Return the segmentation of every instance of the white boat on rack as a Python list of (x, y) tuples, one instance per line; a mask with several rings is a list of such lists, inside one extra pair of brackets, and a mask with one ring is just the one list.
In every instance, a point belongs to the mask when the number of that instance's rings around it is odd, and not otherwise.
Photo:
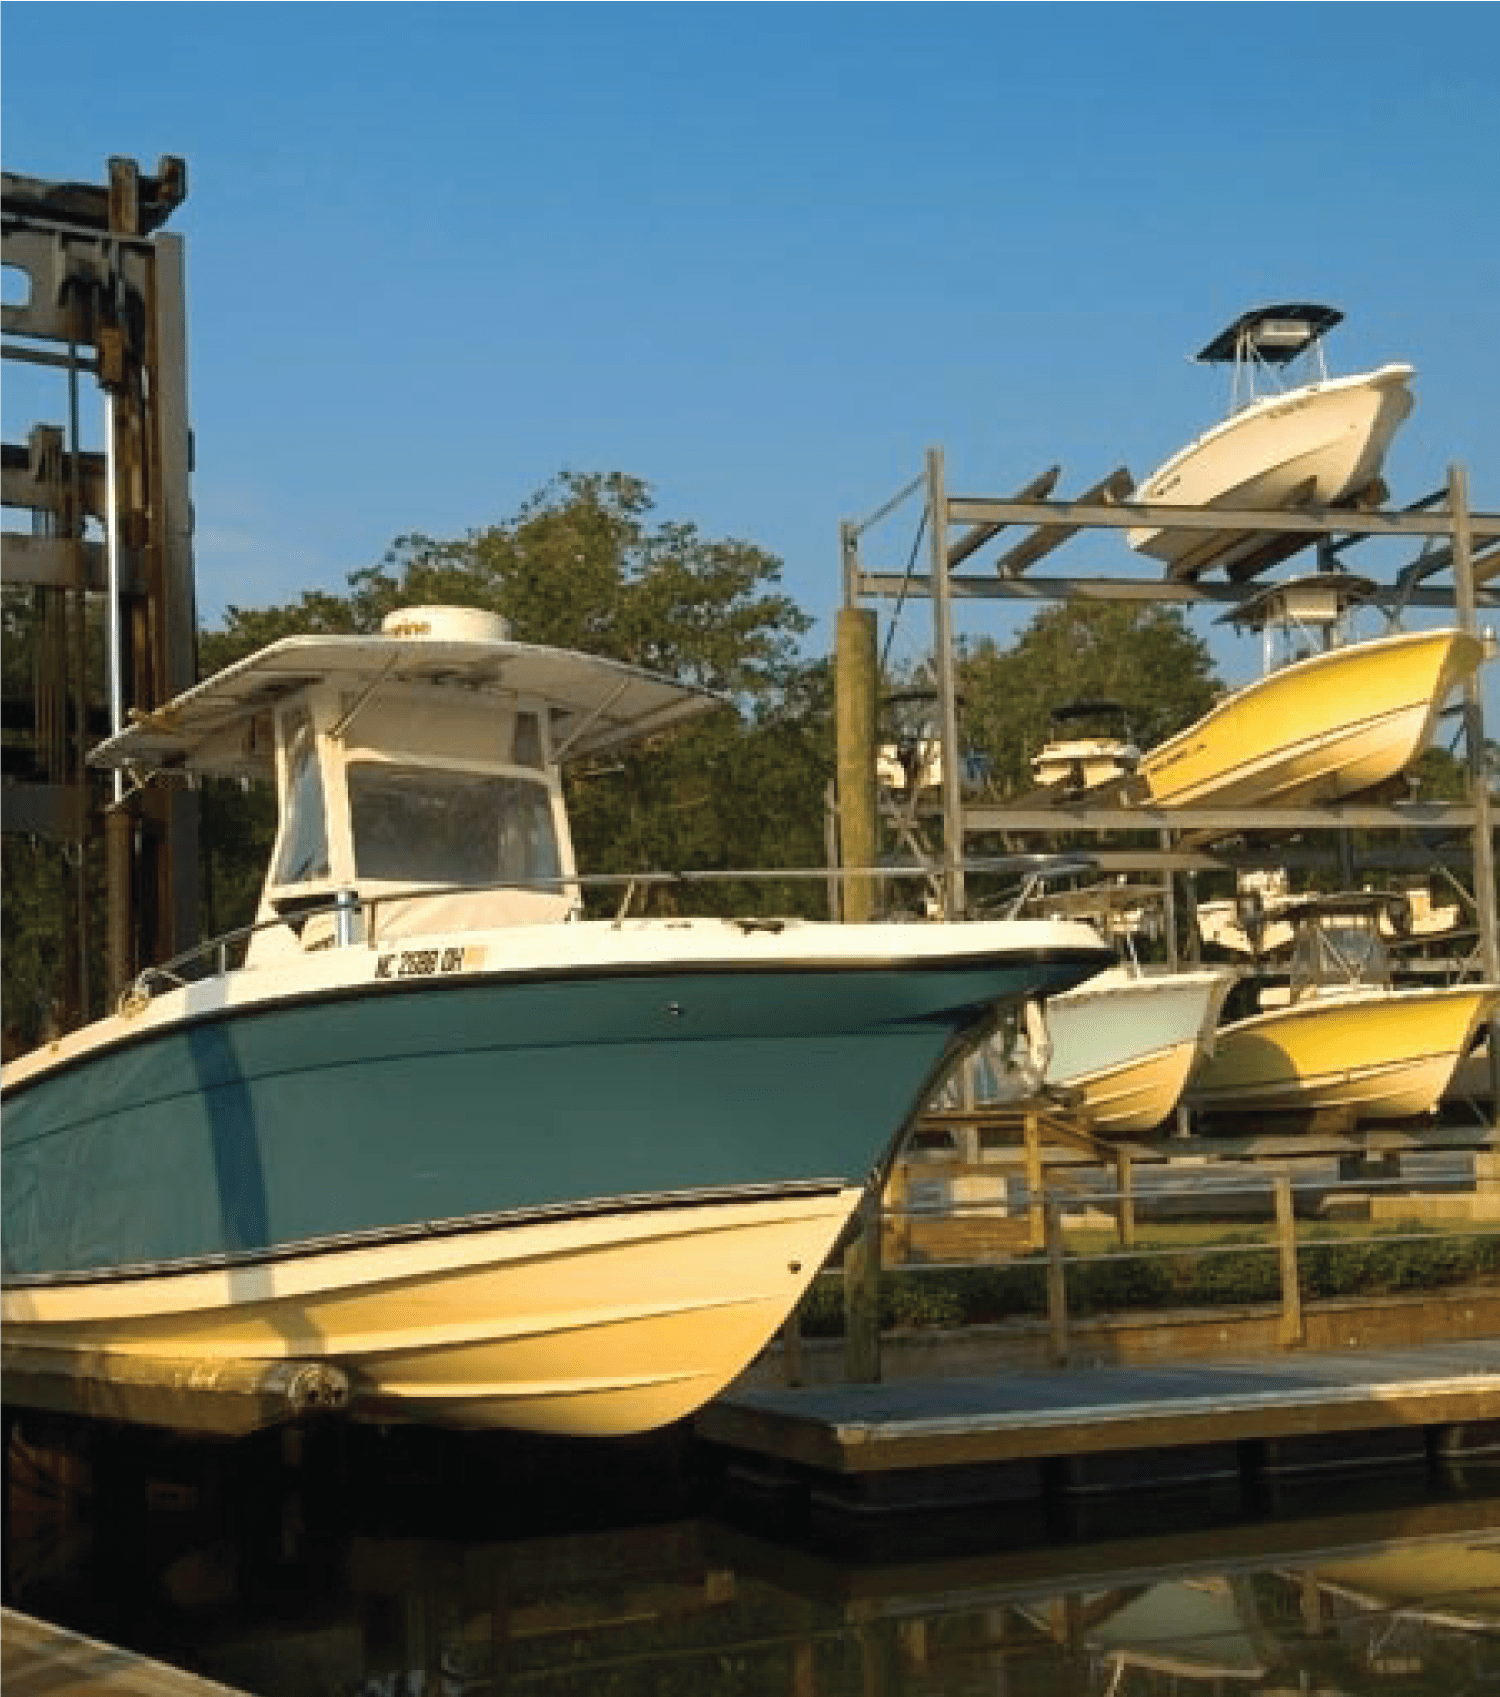
[(1030, 1021), (985, 1045), (976, 1062), (978, 1097), (1000, 1101), (1046, 1089), (1061, 1093), (1101, 1138), (1142, 1137), (1171, 1121), (1195, 1073), (1213, 1052), (1216, 1027), (1239, 973), (1224, 967), (1173, 967), (1140, 962), (1134, 940), (1137, 934), (1161, 935), (1163, 893), (1159, 885), (1121, 883), (1093, 886), (1046, 898), (1044, 911), (1085, 920), (1120, 949), (1119, 963), (1047, 1002), (1044, 1021)]
[[(1391, 363), (1361, 374), (1330, 379), (1323, 360), (1322, 339), (1344, 316), (1334, 308), (1309, 303), (1286, 303), (1249, 310), (1219, 334), (1196, 356), (1198, 360), (1233, 367), (1230, 416), (1183, 447), (1136, 487), (1130, 499), (1135, 503), (1255, 510), (1311, 505), (1350, 505), (1376, 492), (1383, 461), (1395, 432), (1412, 410), (1411, 364)], [(1226, 563), (1228, 547), (1248, 545), (1242, 534), (1143, 525), (1126, 531), (1128, 544), (1182, 573)], [(1296, 374), (1304, 379), (1288, 388), (1283, 377)]]
[(1032, 775), (1040, 791), (1070, 799), (1132, 777), (1142, 755), (1131, 734), (1127, 710), (1118, 702), (1103, 700), (1078, 700), (1055, 707), (1049, 716), (1048, 739), (1031, 759)]
[(286, 638), (207, 680), (96, 749), (97, 763), (139, 775), (275, 776), (281, 818), (254, 930), (244, 938), (144, 973), (115, 1013), (7, 1066), (4, 1075), (4, 1350), (107, 1379), (110, 1363), (325, 1364), (345, 1375), (354, 1417), (590, 1434), (637, 1432), (691, 1413), (744, 1368), (791, 1312), (937, 1080), (1014, 1004), (1071, 988), (1112, 958), (1088, 927), (1060, 921), (832, 924), (780, 919), (585, 919), (564, 804), (562, 764), (671, 729), (718, 699), (609, 660), (511, 641), (500, 621), (476, 612), (421, 608), (391, 618), (381, 636)]

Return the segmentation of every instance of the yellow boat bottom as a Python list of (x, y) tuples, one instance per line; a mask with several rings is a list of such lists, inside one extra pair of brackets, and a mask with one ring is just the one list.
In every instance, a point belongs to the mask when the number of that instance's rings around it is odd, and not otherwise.
[(480, 1229), (322, 1253), (250, 1267), (7, 1290), (2, 1309), (7, 1342), (54, 1350), (229, 1361), (320, 1360), (341, 1367), (351, 1381), (351, 1413), (364, 1419), (608, 1436), (650, 1430), (694, 1412), (735, 1378), (763, 1348), (804, 1294), (863, 1194), (856, 1186), (810, 1194), (643, 1208), (638, 1211)]

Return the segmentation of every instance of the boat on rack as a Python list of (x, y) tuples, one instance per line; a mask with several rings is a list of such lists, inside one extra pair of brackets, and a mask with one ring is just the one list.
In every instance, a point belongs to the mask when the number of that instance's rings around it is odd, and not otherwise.
[(1219, 1027), (1213, 1052), (1190, 1084), (1188, 1099), (1193, 1111), (1213, 1115), (1341, 1113), (1357, 1121), (1414, 1119), (1436, 1113), (1460, 1063), (1469, 1052), (1483, 1023), (1500, 1007), (1500, 985), (1468, 982), (1429, 988), (1396, 988), (1379, 920), (1387, 899), (1374, 892), (1307, 898), (1282, 914), (1296, 929), (1285, 1001)]
[(1081, 918), (1119, 946), (1118, 964), (1047, 1002), (1044, 1023), (1031, 1022), (1023, 1055), (1018, 1030), (990, 1040), (978, 1060), (978, 1093), (981, 1099), (1002, 1100), (1042, 1089), (1061, 1094), (1095, 1134), (1103, 1138), (1145, 1136), (1172, 1119), (1194, 1073), (1213, 1051), (1217, 1025), (1239, 973), (1231, 968), (1174, 967), (1140, 962), (1133, 940), (1138, 933), (1160, 934), (1163, 893), (1159, 885), (1119, 883), (1093, 886), (1045, 898), (1045, 910), (1056, 916)]
[[(1334, 308), (1310, 303), (1284, 303), (1247, 311), (1199, 351), (1198, 361), (1232, 366), (1231, 411), (1225, 419), (1186, 445), (1134, 489), (1131, 499), (1135, 503), (1254, 510), (1355, 504), (1381, 493), (1379, 476), (1391, 439), (1413, 408), (1410, 364), (1390, 363), (1362, 374), (1330, 379), (1323, 357), (1322, 339), (1344, 316)], [(1267, 534), (1143, 526), (1126, 531), (1130, 547), (1166, 562), (1172, 575), (1194, 575), (1205, 568), (1230, 565), (1267, 541)], [(1281, 556), (1303, 544), (1299, 537)]]
[(286, 638), (214, 676), (97, 748), (96, 763), (133, 774), (275, 775), (280, 820), (254, 928), (142, 975), (114, 1014), (18, 1060), (4, 1071), (4, 1348), (103, 1374), (111, 1360), (332, 1365), (347, 1377), (355, 1418), (590, 1434), (638, 1432), (691, 1413), (744, 1368), (791, 1312), (938, 1079), (1014, 1004), (1069, 989), (1112, 959), (1087, 926), (1052, 920), (839, 924), (773, 919), (586, 919), (561, 786), (562, 765), (670, 730), (719, 699), (613, 661), (515, 642), (492, 615), (418, 608), (392, 617), (380, 636)]
[(1177, 969), (1121, 964), (1048, 1002), (1045, 1021), (1052, 1045), (1045, 1080), (1068, 1093), (1097, 1136), (1142, 1137), (1171, 1120), (1196, 1069), (1213, 1053), (1217, 1022), (1237, 976), (1231, 969)]
[(1034, 779), (1040, 790), (1070, 799), (1132, 776), (1142, 755), (1131, 734), (1127, 710), (1118, 702), (1103, 700), (1079, 700), (1056, 707), (1050, 714), (1048, 740), (1031, 760)]
[[(1293, 923), (1282, 915), (1298, 907), (1304, 898), (1292, 893), (1286, 868), (1251, 868), (1237, 873), (1235, 896), (1197, 903), (1196, 914), (1198, 929), (1203, 942), (1232, 955), (1263, 960), (1291, 948), (1296, 936)], [(1455, 901), (1436, 901), (1429, 877), (1414, 874), (1402, 880), (1381, 909), (1378, 922), (1382, 937), (1392, 944), (1452, 943), (1459, 938), (1464, 922), (1463, 908)]]
[(1482, 638), (1454, 628), (1396, 632), (1350, 641), (1350, 616), (1375, 589), (1370, 580), (1341, 572), (1322, 572), (1269, 585), (1225, 615), (1229, 621), (1263, 636), (1263, 677), (1228, 695), (1195, 723), (1145, 753), (1137, 769), (1145, 801), (1164, 807), (1318, 804), (1348, 798), (1374, 789), (1403, 773), (1430, 745), (1447, 698), (1478, 669), (1486, 654)]

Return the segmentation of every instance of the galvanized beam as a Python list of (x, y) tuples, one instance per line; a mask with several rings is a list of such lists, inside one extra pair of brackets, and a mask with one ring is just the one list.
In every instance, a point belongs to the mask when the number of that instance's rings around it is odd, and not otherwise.
[(107, 234), (28, 226), (14, 222), (7, 211), (4, 223), (4, 264), (24, 273), (29, 283), (26, 300), (6, 303), (0, 309), (0, 326), (7, 334), (97, 349), (103, 312), (112, 311), (121, 289), (136, 304), (145, 301), (152, 259), (152, 242), (131, 240)]
[[(949, 547), (947, 560), (950, 572), (1006, 527), (1001, 523), (994, 522), (975, 526)], [(1061, 467), (1054, 464), (1030, 482), (1014, 499), (1025, 501), (1046, 498), (1060, 477)]]
[[(1091, 600), (1237, 605), (1264, 591), (1253, 584), (1091, 577), (998, 578), (973, 574), (951, 574), (947, 580), (951, 599), (1016, 599), (1042, 601)], [(853, 583), (857, 595), (918, 598), (930, 595), (932, 579), (927, 575), (908, 575), (885, 571), (858, 572)], [(1388, 611), (1400, 608), (1449, 609), (1455, 604), (1452, 590), (1419, 588), (1406, 592), (1380, 587), (1369, 598), (1367, 604)], [(1477, 596), (1479, 606), (1500, 606), (1500, 591), (1482, 591)], [(1489, 564), (1488, 577), (1500, 573), (1499, 548), (1480, 557)]]
[[(1327, 509), (1320, 512), (1192, 507), (1126, 502), (1110, 504), (1075, 501), (1022, 501), (953, 495), (947, 502), (947, 522), (969, 524), (1071, 525), (1077, 528), (1128, 529), (1132, 528), (1203, 529), (1293, 534), (1317, 537), (1333, 535), (1445, 537), (1451, 534), (1454, 519), (1447, 511), (1378, 511)], [(1500, 513), (1471, 514), (1471, 533), (1476, 538), (1500, 537)]]
[[(1101, 874), (1127, 872), (1186, 873), (1231, 872), (1253, 869), (1321, 870), (1338, 867), (1340, 860), (1337, 844), (1320, 847), (1300, 842), (1273, 847), (1216, 846), (1212, 849), (1114, 848), (1089, 848), (1085, 854)], [(1362, 850), (1359, 863), (1363, 869), (1398, 872), (1422, 872), (1442, 868), (1455, 872), (1472, 873), (1473, 855), (1462, 849), (1435, 850), (1423, 847)]]
[(165, 155), (159, 158), (155, 177), (141, 175), (133, 161), (115, 157), (109, 161), (110, 181), (105, 185), (39, 179), (12, 172), (0, 173), (0, 199), (6, 219), (23, 217), (50, 224), (144, 236), (161, 225), (187, 196), (186, 164), (180, 156)]
[[(169, 232), (155, 236), (151, 297), (151, 345), (158, 351), (153, 373), (154, 470), (149, 591), (156, 614), (153, 655), (155, 700), (140, 705), (155, 706), (184, 692), (198, 681), (198, 626), (193, 538), (194, 516), (189, 494), (192, 450), (187, 391), (185, 256), (183, 239)], [(144, 804), (148, 818), (161, 824), (162, 849), (155, 867), (158, 957), (169, 958), (196, 942), (199, 922), (198, 796), (176, 785), (156, 787)]]
[(961, 916), (965, 908), (964, 877), (962, 867), (963, 809), (960, 782), (960, 746), (958, 733), (954, 638), (951, 609), (947, 593), (948, 525), (949, 504), (946, 499), (944, 458), (941, 449), (929, 449), (926, 458), (930, 561), (930, 574), (938, 589), (933, 598), (934, 622), (934, 668), (938, 685), (941, 732), (941, 768), (944, 833), (943, 849), (945, 914), (949, 919)]
[(60, 514), (68, 512), (74, 500), (75, 479), (86, 516), (102, 520), (105, 512), (106, 486), (104, 455), (91, 452), (80, 454), (76, 468), (71, 455), (62, 450), (62, 430), (40, 425), (32, 431), (33, 441), (23, 445), (6, 443), (0, 446), (0, 503), (7, 507)]
[(1367, 829), (1472, 831), (1477, 816), (1473, 804), (1350, 805), (1324, 807), (1182, 808), (1119, 805), (1108, 807), (970, 806), (964, 813), (965, 832), (1041, 831), (1059, 833), (1086, 830), (1115, 832), (1152, 830), (1236, 832)]
[[(104, 544), (67, 537), (34, 536), (21, 533), (5, 533), (0, 555), (0, 580), (7, 585), (26, 585), (104, 593), (108, 586), (108, 572)], [(121, 586), (126, 594), (137, 595), (144, 592), (146, 583), (140, 551), (123, 548), (120, 552)]]

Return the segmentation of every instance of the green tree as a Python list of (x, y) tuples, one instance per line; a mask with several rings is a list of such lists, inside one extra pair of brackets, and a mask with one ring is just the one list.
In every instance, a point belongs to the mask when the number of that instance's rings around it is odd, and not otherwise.
[(988, 755), (994, 784), (1002, 794), (1020, 794), (1034, 786), (1028, 761), (1046, 742), (1053, 710), (1079, 700), (1111, 700), (1125, 707), (1135, 742), (1145, 750), (1200, 717), (1211, 706), (1219, 687), (1207, 645), (1189, 629), (1178, 611), (1151, 604), (1107, 601), (1060, 603), (1043, 609), (1008, 651), (986, 639), (964, 651), (956, 668), (962, 700), (965, 747)]

